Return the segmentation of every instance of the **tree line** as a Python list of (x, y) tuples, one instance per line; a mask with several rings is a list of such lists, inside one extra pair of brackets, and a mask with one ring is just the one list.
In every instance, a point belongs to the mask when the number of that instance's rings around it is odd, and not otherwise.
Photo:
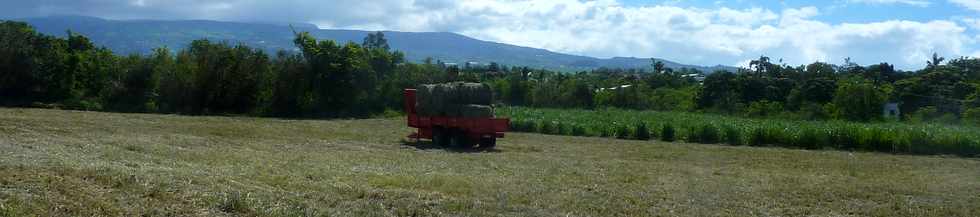
[(372, 34), (361, 44), (349, 43), (344, 44), (317, 40), (308, 33), (297, 33), (294, 41), (300, 52), (281, 51), (273, 55), (241, 44), (235, 45), (203, 39), (194, 41), (185, 49), (175, 52), (167, 48), (159, 48), (147, 55), (117, 55), (105, 48), (95, 46), (87, 37), (69, 32), (67, 38), (60, 38), (37, 33), (29, 24), (18, 22), (1, 22), (0, 27), (0, 103), (9, 106), (28, 106), (107, 111), (194, 114), (256, 115), (286, 117), (361, 117), (382, 112), (387, 109), (400, 109), (402, 89), (420, 83), (445, 82), (446, 76), (435, 73), (440, 70), (433, 65), (406, 64), (402, 52), (391, 51), (381, 32)]
[(980, 122), (980, 59), (960, 58), (947, 61), (935, 54), (920, 71), (902, 71), (887, 63), (861, 66), (846, 60), (840, 65), (819, 62), (793, 67), (763, 56), (735, 72), (721, 71), (707, 73), (692, 69), (672, 69), (652, 60), (650, 69), (599, 69), (570, 73), (495, 64), (457, 64), (428, 59), (420, 63), (407, 63), (403, 53), (391, 50), (382, 32), (372, 33), (361, 43), (338, 43), (328, 40), (317, 40), (308, 33), (295, 33), (296, 51), (282, 51), (272, 54), (240, 44), (235, 45), (203, 39), (194, 41), (179, 52), (160, 47), (147, 55), (118, 55), (105, 48), (95, 46), (87, 37), (69, 32), (67, 39), (38, 33), (26, 23), (6, 21), (0, 25), (0, 104), (8, 106), (33, 106), (105, 111), (191, 114), (220, 114), (312, 118), (363, 117), (384, 112), (401, 110), (402, 90), (419, 84), (458, 81), (486, 82), (494, 86), (498, 103), (517, 106), (592, 109), (610, 107), (642, 110), (697, 111), (756, 117), (773, 117), (816, 120), (839, 119), (858, 121), (884, 121), (883, 106), (887, 103), (898, 103), (902, 114), (899, 119), (913, 121)]
[(690, 69), (673, 70), (654, 60), (652, 71), (637, 69), (600, 69), (570, 74), (520, 68), (506, 74), (506, 78), (491, 79), (504, 102), (513, 105), (560, 108), (567, 107), (591, 108), (614, 107), (640, 110), (689, 111), (720, 113), (740, 116), (816, 120), (837, 119), (855, 121), (887, 121), (889, 117), (884, 108), (886, 104), (894, 103), (900, 109), (891, 119), (918, 122), (967, 123), (980, 124), (980, 59), (962, 57), (948, 61), (934, 54), (924, 68), (916, 71), (902, 71), (887, 63), (860, 66), (847, 59), (840, 65), (818, 62), (806, 65), (792, 66), (773, 61), (764, 56), (750, 62), (749, 67), (734, 71), (718, 71), (706, 73)]

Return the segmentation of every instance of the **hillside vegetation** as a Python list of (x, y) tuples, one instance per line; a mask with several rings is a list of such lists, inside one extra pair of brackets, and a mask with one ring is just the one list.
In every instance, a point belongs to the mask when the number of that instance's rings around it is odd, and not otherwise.
[(405, 62), (405, 53), (394, 50), (383, 32), (369, 33), (360, 44), (319, 39), (311, 32), (296, 32), (292, 37), (296, 52), (283, 51), (270, 55), (262, 49), (207, 40), (195, 40), (175, 53), (166, 47), (155, 49), (151, 55), (120, 56), (106, 48), (97, 47), (89, 37), (69, 32), (67, 39), (39, 33), (26, 23), (5, 21), (0, 23), (0, 71), (8, 72), (0, 75), (0, 105), (63, 108), (83, 110), (191, 114), (226, 114), (299, 118), (365, 117), (402, 109), (402, 90), (424, 84), (458, 81), (480, 82), (492, 85), (498, 104), (539, 108), (620, 109), (695, 112), (748, 117), (805, 120), (840, 120), (856, 122), (880, 122), (898, 121), (912, 123), (930, 122), (959, 125), (980, 125), (980, 59), (965, 57), (950, 59), (933, 55), (923, 69), (912, 71), (897, 70), (889, 63), (862, 66), (846, 61), (840, 65), (818, 62), (806, 65), (790, 66), (763, 56), (736, 72), (722, 71), (710, 73), (688, 68), (676, 69), (661, 61), (650, 61), (653, 70), (635, 69), (600, 69), (568, 73), (495, 64), (474, 66), (448, 64), (430, 59), (418, 64)]
[(339, 120), (327, 121), (105, 113), (27, 109), (0, 109), (0, 180), (0, 216), (436, 216), (882, 216), (977, 216), (980, 212), (980, 161), (973, 159), (706, 145), (509, 133), (495, 150), (466, 151), (438, 149), (426, 144), (405, 143), (403, 137), (411, 132), (402, 119)]
[[(240, 43), (272, 53), (282, 50), (295, 50), (291, 28), (301, 31), (309, 31), (317, 38), (335, 41), (339, 43), (353, 42), (358, 43), (372, 32), (356, 30), (330, 29), (321, 29), (311, 24), (274, 24), (229, 22), (194, 20), (181, 21), (161, 20), (107, 20), (93, 17), (71, 16), (55, 16), (49, 17), (23, 19), (43, 33), (62, 36), (69, 30), (89, 36), (95, 43), (122, 54), (152, 54), (154, 49), (161, 47), (181, 48), (195, 40), (205, 38), (217, 41), (228, 41), (232, 43)], [(455, 33), (441, 32), (408, 32), (384, 31), (390, 40), (393, 49), (405, 52), (407, 60), (419, 63), (430, 57), (447, 62), (462, 64), (472, 61), (481, 64), (488, 64), (492, 62), (509, 65), (516, 65), (564, 71), (589, 70), (601, 67), (614, 68), (649, 68), (649, 59), (620, 57), (608, 59), (604, 59), (552, 52), (547, 50), (479, 40)], [(712, 71), (717, 69), (734, 70), (733, 67), (720, 66), (708, 67), (688, 65), (662, 60), (673, 68), (694, 68), (704, 71)]]
[(540, 109), (521, 107), (507, 107), (497, 110), (499, 115), (512, 118), (511, 125), (512, 129), (518, 131), (559, 135), (588, 136), (640, 140), (683, 141), (706, 144), (723, 144), (737, 146), (778, 146), (803, 149), (832, 149), (909, 154), (956, 155), (968, 157), (980, 157), (980, 128), (975, 127), (939, 124), (911, 124), (894, 122), (876, 123), (859, 123), (839, 121), (807, 121), (776, 119), (743, 118), (719, 115), (677, 112), (640, 111), (610, 109), (588, 110), (553, 109)]

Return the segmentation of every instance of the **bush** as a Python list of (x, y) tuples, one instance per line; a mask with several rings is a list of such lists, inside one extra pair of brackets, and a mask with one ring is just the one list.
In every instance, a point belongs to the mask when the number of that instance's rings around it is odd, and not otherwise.
[(570, 135), (572, 134), (570, 125), (563, 122), (558, 122), (557, 125), (557, 133), (555, 134), (564, 135)]
[(767, 131), (767, 135), (769, 136), (768, 140), (768, 144), (773, 144), (777, 146), (787, 147), (791, 147), (799, 143), (798, 138), (798, 133), (790, 131), (792, 129), (783, 129), (769, 128)]
[(687, 132), (686, 136), (685, 141), (691, 143), (700, 143), (701, 141), (699, 133), (700, 129), (696, 126), (691, 126), (687, 128), (686, 132)]
[(757, 117), (767, 117), (776, 115), (780, 113), (784, 110), (782, 103), (776, 102), (772, 102), (765, 100), (754, 102), (749, 104), (748, 108), (746, 110), (746, 114), (750, 116)]
[(631, 131), (629, 127), (625, 125), (618, 125), (616, 129), (616, 138), (621, 139), (628, 139), (633, 138), (632, 132)]
[(511, 131), (518, 132), (523, 132), (522, 127), (522, 120), (520, 119), (512, 119), (509, 123), (509, 128)]
[(648, 128), (646, 123), (641, 121), (637, 123), (636, 128), (636, 139), (639, 140), (650, 140), (651, 138), (650, 131)]
[(668, 123), (663, 126), (661, 132), (660, 137), (662, 141), (671, 142), (672, 142), (676, 141), (676, 136), (675, 134), (676, 132), (673, 126)]
[(866, 80), (845, 80), (840, 83), (834, 95), (833, 104), (836, 109), (835, 111), (838, 118), (855, 121), (867, 121), (880, 119), (882, 116), (882, 109), (887, 99), (887, 94), (881, 88), (876, 88), (873, 84)]
[(577, 124), (573, 124), (571, 128), (571, 135), (574, 136), (586, 136), (587, 133), (585, 127), (582, 126)]
[(600, 137), (609, 138), (613, 137), (613, 132), (607, 128), (601, 128), (603, 129), (599, 129), (599, 135)]
[[(928, 106), (919, 109), (911, 115), (910, 114), (909, 120), (914, 123), (924, 123), (928, 122), (950, 124), (959, 122), (959, 118), (955, 114), (939, 111), (936, 107), (932, 106)], [(964, 117), (966, 114), (964, 112)]]
[(819, 131), (812, 129), (802, 129), (799, 134), (800, 135), (796, 138), (795, 145), (796, 147), (808, 149), (818, 149), (825, 145), (821, 138), (826, 138), (826, 135), (819, 135)]
[(378, 116), (376, 117), (381, 118), (396, 118), (404, 116), (405, 114), (400, 111), (391, 109), (386, 109)]
[(530, 132), (541, 133), (543, 134), (545, 131), (544, 129), (548, 126), (546, 126), (548, 122), (549, 121), (540, 120), (534, 122)]
[(759, 129), (753, 129), (749, 135), (748, 140), (748, 145), (753, 146), (759, 146), (763, 145), (763, 141), (762, 137), (765, 135), (761, 135), (765, 132), (763, 132)]
[(737, 146), (743, 145), (741, 138), (741, 131), (740, 131), (736, 128), (732, 126), (728, 126), (724, 128), (725, 134), (725, 142), (730, 145)]
[(908, 116), (909, 121), (913, 122), (914, 123), (922, 123), (927, 122), (936, 117), (938, 113), (936, 107), (932, 106), (928, 106), (920, 108), (919, 109), (909, 115)]
[(934, 137), (932, 143), (928, 146), (930, 154), (954, 154), (960, 156), (969, 157), (978, 156), (978, 145), (963, 135), (954, 135), (956, 136), (942, 137)]
[(759, 127), (761, 128), (757, 128), (753, 129), (749, 136), (748, 140), (748, 144), (751, 146), (761, 146), (769, 144), (772, 144), (769, 133), (766, 129)]
[(516, 132), (538, 132), (536, 125), (536, 122), (532, 120), (519, 119), (515, 119), (510, 122), (511, 130), (515, 131)]
[(881, 132), (875, 129), (864, 129), (859, 132), (857, 136), (858, 140), (857, 149), (863, 151), (880, 151), (879, 148), (885, 139)]
[(548, 134), (553, 135), (558, 134), (560, 129), (558, 129), (557, 123), (550, 121), (543, 121), (540, 128), (539, 132), (543, 134)]
[(909, 132), (905, 132), (906, 139), (905, 139), (908, 144), (907, 151), (914, 154), (934, 154), (933, 149), (931, 149), (934, 139), (932, 135), (925, 131), (921, 130), (916, 130)]
[[(590, 111), (574, 111), (541, 109), (546, 113), (531, 112), (519, 108), (509, 116), (506, 109), (502, 115), (513, 117), (517, 120), (536, 120), (536, 124), (542, 119), (558, 121), (568, 126), (574, 135), (585, 134), (591, 136), (601, 135), (607, 137), (630, 139), (643, 138), (641, 124), (638, 119), (655, 121), (659, 124), (650, 131), (650, 137), (669, 142), (685, 139), (700, 143), (713, 143), (720, 142), (735, 145), (770, 146), (781, 146), (808, 149), (834, 149), (852, 151), (868, 151), (930, 155), (943, 154), (965, 156), (977, 156), (980, 152), (980, 134), (975, 133), (975, 127), (928, 124), (917, 125), (894, 123), (857, 123), (838, 121), (822, 121), (818, 122), (779, 120), (774, 119), (760, 120), (687, 114), (686, 113), (618, 110)], [(683, 123), (680, 133), (672, 123)], [(963, 117), (974, 117), (965, 112)], [(520, 121), (515, 121), (514, 125), (521, 125)], [(725, 123), (722, 125), (710, 125), (714, 123)], [(637, 118), (637, 112), (644, 116)], [(622, 123), (630, 123), (621, 127)]]
[(903, 133), (899, 133), (892, 135), (896, 137), (891, 139), (894, 141), (892, 143), (893, 147), (892, 152), (895, 153), (911, 153), (911, 139), (908, 135), (912, 133), (908, 132), (901, 132)]
[(810, 120), (823, 120), (828, 119), (831, 115), (824, 106), (818, 104), (812, 103), (807, 103), (800, 108), (798, 114), (801, 119)]
[(874, 137), (876, 138), (872, 144), (873, 151), (883, 152), (894, 153), (898, 152), (896, 146), (901, 138), (900, 136), (889, 130), (885, 129), (877, 129), (873, 132), (878, 136)]
[[(88, 100), (70, 99), (64, 103), (65, 108), (70, 109), (76, 110), (93, 111), (99, 111), (103, 110), (103, 106), (99, 103), (94, 101)], [(156, 111), (155, 105), (151, 102), (147, 102), (147, 111)], [(155, 106), (151, 109), (150, 106)]]
[(856, 132), (860, 130), (859, 128), (849, 127), (838, 127), (831, 130), (829, 137), (830, 143), (836, 145), (836, 148), (846, 150), (854, 150), (858, 148), (858, 142), (859, 140)]
[(705, 144), (714, 144), (719, 143), (720, 139), (720, 134), (718, 128), (710, 124), (706, 124), (701, 126), (697, 132), (697, 136), (700, 143)]
[(976, 126), (980, 126), (980, 108), (973, 108), (966, 110), (963, 114), (963, 119), (964, 123), (971, 124)]

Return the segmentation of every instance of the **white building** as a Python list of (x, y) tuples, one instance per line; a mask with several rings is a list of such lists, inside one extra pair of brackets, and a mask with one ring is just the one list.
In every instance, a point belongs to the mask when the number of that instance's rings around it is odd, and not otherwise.
[(901, 116), (900, 108), (899, 107), (900, 103), (896, 103), (892, 102), (890, 103), (886, 103), (883, 108), (883, 115), (887, 118), (900, 118)]

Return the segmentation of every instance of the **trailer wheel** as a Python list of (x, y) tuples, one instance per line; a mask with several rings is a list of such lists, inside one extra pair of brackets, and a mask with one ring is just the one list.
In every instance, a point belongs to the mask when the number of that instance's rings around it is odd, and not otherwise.
[(480, 148), (485, 148), (489, 149), (490, 148), (494, 148), (496, 145), (496, 138), (492, 137), (490, 138), (481, 138), (480, 141)]
[(447, 130), (446, 130), (442, 128), (433, 128), (432, 133), (432, 140), (433, 144), (434, 144), (441, 147), (445, 147), (449, 145), (450, 141), (449, 136)]
[(473, 144), (464, 132), (458, 131), (452, 131), (452, 141), (453, 145), (460, 148), (467, 149), (472, 148)]

